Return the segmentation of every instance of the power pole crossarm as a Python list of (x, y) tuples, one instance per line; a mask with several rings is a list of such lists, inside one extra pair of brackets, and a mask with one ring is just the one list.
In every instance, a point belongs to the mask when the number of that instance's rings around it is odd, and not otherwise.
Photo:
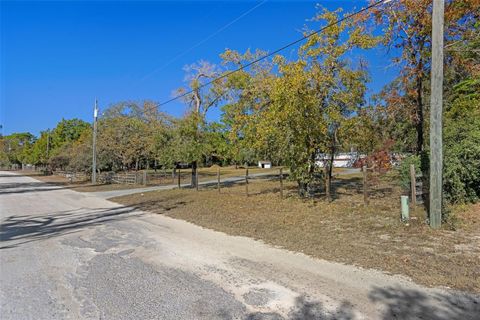
[(432, 27), (432, 51), (431, 74), (431, 100), (430, 123), (430, 175), (429, 198), (429, 207), (430, 227), (437, 228), (441, 227), (442, 209), (442, 188), (443, 184), (442, 180), (443, 160), (442, 129), (443, 90), (443, 60), (444, 20), (444, 0), (433, 0)]

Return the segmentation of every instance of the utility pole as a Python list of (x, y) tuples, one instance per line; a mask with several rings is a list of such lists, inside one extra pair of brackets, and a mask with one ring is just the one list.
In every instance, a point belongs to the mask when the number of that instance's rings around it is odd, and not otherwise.
[(47, 139), (46, 154), (46, 158), (48, 162), (49, 153), (50, 137), (50, 129), (48, 129), (47, 132)]
[(92, 147), (93, 151), (92, 160), (92, 184), (96, 184), (97, 179), (96, 178), (96, 145), (97, 125), (97, 121), (98, 111), (97, 104), (97, 100), (95, 99), (94, 113), (93, 128), (93, 143)]
[(443, 55), (444, 21), (444, 0), (433, 0), (432, 27), (432, 51), (431, 74), (430, 139), (430, 175), (429, 198), (429, 209), (430, 227), (437, 228), (441, 227), (442, 209), (442, 193), (443, 181), (442, 177), (443, 163), (442, 124), (443, 90)]

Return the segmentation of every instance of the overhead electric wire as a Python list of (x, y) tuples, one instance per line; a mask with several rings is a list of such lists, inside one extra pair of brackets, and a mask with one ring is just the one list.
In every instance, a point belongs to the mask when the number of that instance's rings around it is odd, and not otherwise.
[(252, 12), (259, 7), (265, 4), (269, 0), (264, 0), (257, 4), (248, 10), (242, 13), (242, 14), (231, 21), (224, 25), (213, 33), (177, 55), (168, 61), (162, 66), (154, 70), (142, 78), (141, 81), (143, 81), (154, 74), (164, 69), (172, 63), (179, 59), (181, 57), (203, 44), (212, 38), (216, 36), (228, 28), (232, 25), (246, 16)]
[[(278, 53), (315, 35), (320, 33), (329, 28), (334, 26), (359, 14), (369, 10), (379, 5), (391, 2), (393, 0), (380, 0), (357, 11), (347, 15), (340, 19), (334, 22), (328, 24), (319, 29), (308, 34), (275, 50), (256, 59), (234, 70), (230, 71), (207, 82), (199, 86), (198, 89), (203, 88), (215, 82), (247, 68)], [(194, 92), (194, 90), (189, 90), (172, 98), (152, 107), (147, 110), (143, 110), (142, 114), (144, 114), (154, 108), (158, 108), (188, 95)]]
[[(254, 60), (234, 70), (228, 72), (199, 86), (198, 89), (205, 87), (217, 81), (222, 79), (251, 66), (282, 51), (311, 37), (322, 32), (327, 29), (340, 23), (353, 17), (354, 16), (369, 10), (381, 4), (387, 3), (393, 0), (380, 0), (370, 5), (365, 7), (360, 10), (347, 15), (340, 19), (334, 22), (328, 24), (323, 27), (304, 36), (279, 48)], [(183, 93), (163, 102), (158, 105), (158, 107), (162, 106), (181, 98), (186, 96), (194, 92), (194, 90), (190, 90)]]

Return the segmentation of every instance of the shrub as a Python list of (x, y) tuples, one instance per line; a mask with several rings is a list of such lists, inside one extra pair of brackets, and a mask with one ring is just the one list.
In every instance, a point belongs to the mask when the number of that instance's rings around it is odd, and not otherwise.
[(402, 187), (408, 190), (410, 187), (410, 165), (414, 163), (415, 169), (417, 174), (421, 172), (420, 167), (421, 169), (421, 161), (420, 156), (416, 155), (412, 155), (408, 157), (402, 160), (402, 161), (399, 168), (400, 178), (400, 182)]
[(446, 200), (451, 203), (477, 202), (480, 198), (480, 98), (467, 95), (455, 99), (445, 115), (444, 144), (444, 190)]

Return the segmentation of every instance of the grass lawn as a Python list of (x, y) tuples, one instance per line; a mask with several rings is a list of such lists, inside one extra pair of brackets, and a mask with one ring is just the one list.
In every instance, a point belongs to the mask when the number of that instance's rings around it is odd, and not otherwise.
[(386, 177), (376, 180), (370, 191), (370, 206), (364, 206), (360, 175), (338, 176), (335, 181), (335, 200), (329, 204), (323, 200), (305, 200), (297, 198), (295, 182), (285, 182), (284, 200), (279, 198), (279, 182), (275, 180), (255, 179), (249, 185), (249, 198), (245, 194), (245, 184), (238, 184), (222, 188), (220, 195), (215, 188), (202, 188), (198, 192), (190, 189), (158, 191), (115, 198), (113, 200), (122, 204), (192, 222), (198, 225), (230, 234), (251, 237), (275, 245), (323, 259), (370, 268), (380, 269), (390, 273), (405, 275), (422, 284), (433, 286), (445, 286), (480, 293), (480, 205), (457, 207), (452, 214), (451, 221), (440, 230), (431, 230), (425, 223), (425, 212), (420, 208), (411, 213), (412, 218), (407, 226), (400, 221), (400, 196), (402, 191), (393, 182), (396, 177)]

